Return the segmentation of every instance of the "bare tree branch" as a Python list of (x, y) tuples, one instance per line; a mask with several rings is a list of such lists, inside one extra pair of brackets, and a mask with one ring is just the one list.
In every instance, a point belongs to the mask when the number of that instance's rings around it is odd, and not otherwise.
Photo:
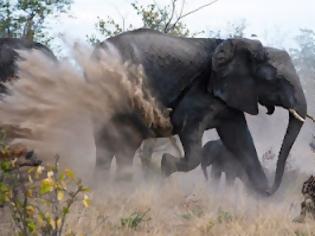
[(168, 33), (168, 28), (172, 21), (173, 20), (176, 7), (176, 1), (178, 0), (172, 0), (172, 5), (171, 14), (168, 21), (165, 26), (163, 31), (165, 32), (163, 33)]
[(180, 15), (180, 20), (187, 16), (192, 14), (198, 11), (199, 11), (204, 8), (214, 4), (215, 3), (219, 1), (220, 0), (215, 0), (211, 2), (203, 5), (193, 10), (188, 12), (181, 16)]
[(186, 1), (184, 0), (182, 0), (182, 3), (180, 11), (179, 16), (182, 16), (183, 15), (184, 7), (186, 3)]
[(190, 11), (184, 14), (180, 14), (179, 16), (173, 24), (171, 28), (169, 29), (174, 29), (175, 27), (178, 23), (180, 21), (184, 18), (194, 13), (203, 9), (204, 8), (214, 4), (215, 3), (219, 1), (220, 0), (215, 0), (211, 2), (198, 7), (193, 10)]
[(120, 17), (122, 22), (122, 30), (125, 31), (126, 29), (126, 19), (127, 17), (121, 13), (121, 12), (116, 6), (114, 7), (116, 11)]

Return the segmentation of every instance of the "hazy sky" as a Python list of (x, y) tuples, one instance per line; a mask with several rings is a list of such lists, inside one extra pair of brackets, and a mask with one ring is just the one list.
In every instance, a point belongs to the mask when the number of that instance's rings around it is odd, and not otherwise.
[[(247, 29), (246, 33), (249, 35), (253, 33), (257, 34), (259, 38), (267, 43), (271, 42), (280, 46), (284, 46), (292, 43), (292, 36), (297, 32), (299, 28), (308, 28), (315, 29), (315, 0), (219, 0), (218, 2), (186, 18), (185, 21), (193, 31), (210, 30), (226, 30), (228, 22), (238, 22), (245, 19), (247, 24)], [(86, 35), (95, 32), (94, 25), (97, 20), (97, 16), (104, 17), (108, 15), (120, 21), (122, 16), (126, 18), (126, 21), (141, 27), (140, 20), (134, 13), (130, 5), (133, 0), (74, 0), (71, 12), (72, 18), (64, 17), (58, 21), (58, 31), (80, 39), (84, 39)], [(201, 0), (186, 0), (185, 11), (186, 12), (211, 1)], [(169, 0), (154, 0), (160, 4), (168, 4)], [(142, 0), (138, 2), (145, 4), (151, 2), (150, 0)]]

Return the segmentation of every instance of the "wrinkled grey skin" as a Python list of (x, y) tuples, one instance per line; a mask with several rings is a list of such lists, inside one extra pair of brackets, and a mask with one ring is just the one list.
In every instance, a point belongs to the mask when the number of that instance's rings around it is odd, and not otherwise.
[[(165, 107), (172, 108), (171, 119), (173, 127), (173, 134), (178, 134), (184, 150), (185, 156), (179, 159), (167, 153), (162, 156), (162, 170), (167, 176), (177, 171), (190, 171), (199, 165), (202, 152), (201, 140), (204, 130), (215, 128), (225, 147), (240, 161), (246, 172), (252, 187), (261, 194), (269, 194), (275, 192), (280, 185), (287, 157), (298, 135), (303, 123), (290, 113), (288, 126), (279, 155), (274, 184), (270, 190), (265, 174), (259, 161), (254, 143), (245, 118), (244, 112), (253, 115), (258, 115), (258, 103), (265, 105), (271, 115), (276, 105), (288, 109), (294, 109), (301, 117), (305, 118), (306, 112), (306, 103), (303, 91), (297, 74), (289, 56), (285, 51), (264, 47), (258, 40), (242, 39), (231, 39), (185, 38), (169, 36), (155, 31), (143, 29), (124, 33), (106, 40), (96, 48), (95, 56), (99, 50), (108, 50), (110, 45), (116, 48), (124, 60), (143, 65), (147, 77), (144, 82), (156, 99)], [(131, 118), (129, 124), (121, 123), (138, 134), (137, 140), (133, 139), (133, 144), (123, 143), (124, 164), (131, 165), (135, 150), (139, 147), (143, 139), (147, 138), (144, 131), (149, 128), (142, 125), (140, 131), (137, 127), (142, 123), (141, 118), (135, 114), (126, 114)], [(121, 145), (116, 151), (112, 142), (120, 141), (121, 136), (117, 139), (104, 140), (97, 143), (97, 170), (106, 169), (113, 156), (122, 151)], [(151, 130), (156, 136), (160, 135), (158, 130)], [(100, 152), (105, 146), (110, 152)], [(104, 128), (105, 136), (111, 136)]]
[(214, 140), (208, 142), (203, 146), (201, 164), (202, 170), (206, 179), (208, 179), (207, 167), (211, 165), (211, 176), (214, 180), (219, 181), (221, 177), (222, 173), (225, 173), (227, 185), (232, 185), (237, 177), (246, 184), (248, 183), (247, 175), (242, 165), (224, 145), (220, 140)]

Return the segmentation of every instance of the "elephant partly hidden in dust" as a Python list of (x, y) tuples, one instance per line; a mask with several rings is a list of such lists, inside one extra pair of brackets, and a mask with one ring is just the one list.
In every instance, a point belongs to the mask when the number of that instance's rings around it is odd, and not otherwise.
[[(16, 64), (17, 60), (19, 59), (23, 60), (23, 58), (19, 55), (17, 50), (39, 50), (46, 55), (46, 56), (54, 61), (58, 60), (57, 59), (51, 50), (47, 47), (37, 42), (33, 42), (25, 39), (13, 38), (0, 38), (0, 96), (8, 95), (8, 90), (6, 84), (13, 80), (18, 79), (18, 68)], [(30, 130), (17, 127), (10, 125), (6, 125), (2, 124), (1, 129), (5, 130), (7, 139), (12, 140), (10, 139), (23, 138), (30, 136)], [(33, 150), (26, 152), (26, 159), (31, 161), (35, 165), (42, 163), (37, 158)]]
[(211, 176), (215, 181), (219, 181), (223, 173), (225, 173), (226, 183), (229, 185), (233, 185), (236, 179), (237, 178), (241, 180), (245, 185), (248, 184), (248, 178), (246, 173), (240, 161), (236, 159), (233, 155), (223, 144), (220, 139), (216, 140), (212, 140), (207, 142), (203, 147), (202, 151), (201, 166), (204, 176), (208, 181), (208, 174), (207, 167), (211, 165)]
[[(16, 63), (17, 59), (22, 59), (16, 50), (29, 50), (33, 49), (35, 50), (39, 50), (43, 53), (48, 57), (54, 60), (56, 60), (55, 56), (51, 50), (42, 44), (37, 42), (33, 42), (25, 39), (15, 38), (0, 38), (0, 79), (1, 83), (7, 82), (17, 76), (17, 71), (18, 69)], [(5, 88), (3, 84), (2, 84), (0, 92), (4, 92)]]
[[(173, 128), (172, 135), (178, 135), (183, 147), (184, 157), (177, 158), (167, 153), (163, 155), (161, 166), (163, 173), (167, 176), (177, 171), (187, 172), (197, 167), (201, 163), (202, 149), (202, 136), (205, 130), (215, 128), (224, 146), (239, 160), (247, 175), (252, 188), (259, 193), (269, 195), (273, 193), (279, 188), (283, 175), (287, 157), (300, 131), (305, 119), (307, 111), (307, 105), (300, 81), (291, 59), (286, 51), (263, 46), (260, 41), (242, 38), (221, 39), (213, 38), (190, 38), (170, 36), (153, 30), (141, 29), (133, 31), (126, 32), (106, 40), (97, 46), (94, 53), (96, 59), (99, 52), (113, 47), (117, 49), (124, 61), (142, 65), (146, 76), (144, 83), (158, 102), (166, 108), (172, 108), (170, 117)], [(253, 140), (245, 118), (245, 114), (258, 115), (258, 104), (265, 106), (271, 116), (276, 105), (289, 111), (288, 125), (280, 150), (273, 186), (269, 186), (266, 176), (259, 161)], [(123, 135), (119, 137), (112, 137), (105, 127), (96, 145), (97, 162), (95, 171), (102, 172), (107, 172), (113, 157), (122, 156), (118, 164), (123, 168), (130, 166), (135, 152), (145, 138), (162, 136), (159, 130), (146, 131), (151, 129), (145, 126), (141, 117), (137, 113), (127, 114), (122, 113), (113, 118), (119, 124), (131, 132), (139, 134), (131, 141)], [(107, 152), (99, 151), (106, 146)], [(114, 143), (122, 144), (117, 147)]]

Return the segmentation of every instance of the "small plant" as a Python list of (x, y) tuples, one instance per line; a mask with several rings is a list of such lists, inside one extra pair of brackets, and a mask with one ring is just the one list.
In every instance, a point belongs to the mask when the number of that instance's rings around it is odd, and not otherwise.
[(304, 236), (309, 235), (305, 232), (300, 230), (295, 230), (294, 232), (296, 236)]
[(150, 220), (150, 218), (146, 219), (145, 218), (145, 217), (150, 210), (149, 208), (147, 211), (143, 212), (139, 212), (137, 211), (133, 213), (128, 217), (124, 218), (121, 218), (121, 225), (122, 227), (126, 227), (131, 229), (136, 230), (139, 224), (144, 221)]
[(75, 202), (81, 200), (83, 205), (87, 208), (90, 204), (90, 200), (86, 193), (90, 190), (84, 186), (80, 180), (76, 178), (72, 170), (69, 169), (61, 170), (59, 166), (58, 157), (53, 165), (41, 165), (39, 161), (34, 162), (34, 152), (27, 152), (25, 146), (10, 146), (1, 141), (0, 156), (0, 205), (9, 209), (9, 212), (16, 228), (15, 230), (18, 235), (26, 236), (30, 235), (61, 236), (64, 230), (66, 218)]
[(217, 219), (218, 223), (225, 223), (232, 222), (233, 218), (233, 217), (230, 212), (225, 211), (220, 208), (219, 207)]
[(194, 217), (201, 218), (204, 213), (202, 207), (201, 207), (197, 205), (198, 206), (194, 206), (186, 212), (182, 214), (181, 215), (182, 218), (186, 220), (190, 220), (194, 218)]
[(184, 219), (187, 220), (191, 220), (193, 217), (193, 215), (189, 212), (185, 213), (184, 213), (180, 216)]

